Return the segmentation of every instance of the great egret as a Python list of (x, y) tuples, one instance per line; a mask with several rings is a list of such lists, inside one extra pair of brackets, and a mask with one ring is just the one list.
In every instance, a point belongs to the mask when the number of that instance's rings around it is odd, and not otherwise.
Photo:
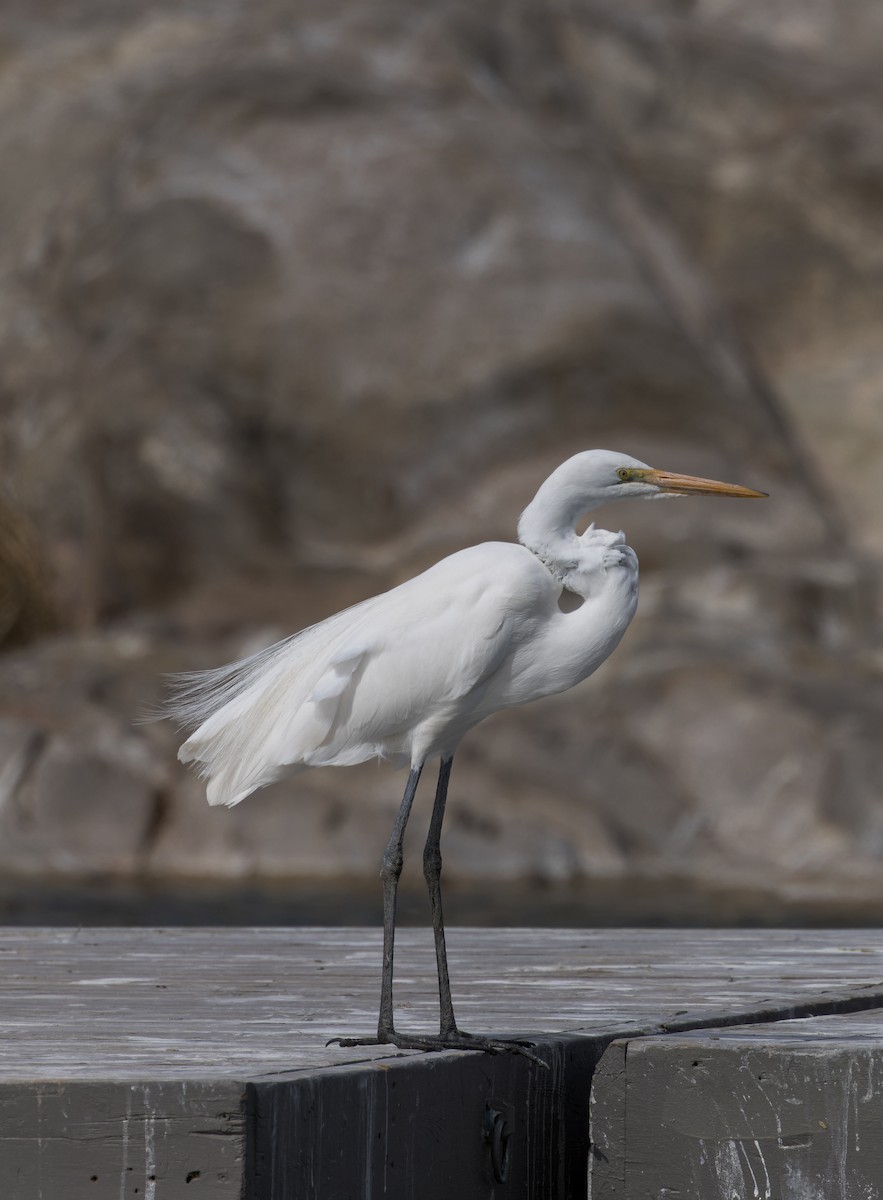
[[(342, 1045), (392, 1044), (401, 1048), (518, 1049), (521, 1043), (466, 1034), (455, 1023), (448, 972), (442, 907), (440, 838), (453, 755), (465, 733), (491, 713), (569, 689), (592, 673), (614, 650), (636, 612), (639, 563), (622, 532), (574, 528), (580, 517), (610, 500), (698, 494), (741, 497), (766, 495), (748, 488), (657, 470), (625, 454), (594, 449), (573, 456), (551, 474), (519, 518), (517, 543), (489, 542), (456, 552), (411, 580), (340, 613), (242, 661), (217, 669), (178, 677), (170, 711), (183, 725), (198, 726), (178, 752), (182, 761), (199, 763), (211, 805), (235, 805), (259, 787), (314, 766), (355, 764), (375, 757), (410, 769), (404, 794), (382, 861), (384, 941), (378, 1035), (339, 1039)], [(393, 1017), (393, 961), (397, 886), (403, 863), (403, 836), (423, 766), (437, 756), (441, 764), (423, 860), (432, 910), (440, 1003), (440, 1034), (417, 1036), (396, 1031)]]

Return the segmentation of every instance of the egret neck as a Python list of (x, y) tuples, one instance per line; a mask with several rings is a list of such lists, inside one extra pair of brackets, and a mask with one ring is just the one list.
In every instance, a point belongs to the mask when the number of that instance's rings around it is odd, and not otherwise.
[(519, 542), (543, 562), (553, 575), (562, 581), (579, 565), (584, 545), (576, 531), (576, 524), (580, 518), (601, 505), (606, 498), (601, 492), (587, 489), (584, 476), (572, 468), (571, 460), (556, 469), (541, 486), (520, 517), (517, 530)]

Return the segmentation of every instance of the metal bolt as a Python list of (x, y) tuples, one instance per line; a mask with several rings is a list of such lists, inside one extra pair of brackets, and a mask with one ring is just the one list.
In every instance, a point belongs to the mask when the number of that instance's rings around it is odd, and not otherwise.
[(500, 1112), (486, 1105), (484, 1135), (490, 1144), (491, 1163), (495, 1180), (499, 1183), (504, 1183), (508, 1180), (509, 1166), (509, 1145), (511, 1133), (506, 1117)]

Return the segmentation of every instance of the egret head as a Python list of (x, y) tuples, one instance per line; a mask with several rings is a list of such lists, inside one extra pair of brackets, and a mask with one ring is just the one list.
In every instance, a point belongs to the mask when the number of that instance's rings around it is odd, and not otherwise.
[(607, 493), (611, 498), (636, 497), (651, 499), (675, 496), (700, 495), (722, 496), (740, 498), (764, 498), (766, 493), (739, 485), (656, 469), (628, 456), (605, 451), (587, 453), (593, 456), (598, 453), (597, 468), (607, 476)]
[(522, 513), (518, 528), (519, 540), (542, 557), (554, 539), (568, 533), (581, 516), (606, 503), (629, 497), (652, 499), (669, 496), (704, 495), (739, 497), (763, 497), (765, 493), (737, 485), (659, 470), (625, 454), (604, 450), (591, 450), (577, 454), (558, 467), (541, 486), (533, 500)]
[(575, 495), (592, 499), (593, 503), (598, 504), (629, 497), (652, 499), (663, 497), (697, 494), (736, 497), (765, 497), (766, 493), (738, 485), (660, 470), (630, 456), (617, 452), (599, 449), (582, 452), (568, 460), (551, 475), (547, 483), (553, 483)]

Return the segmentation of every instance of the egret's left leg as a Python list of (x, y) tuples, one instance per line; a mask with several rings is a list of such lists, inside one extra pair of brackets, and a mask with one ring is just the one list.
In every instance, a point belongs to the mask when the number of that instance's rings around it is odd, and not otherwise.
[(492, 1053), (507, 1052), (521, 1053), (544, 1066), (543, 1060), (526, 1049), (532, 1043), (516, 1038), (491, 1038), (468, 1033), (458, 1028), (454, 1015), (447, 960), (441, 887), (442, 860), (440, 842), (453, 756), (441, 759), (435, 800), (423, 856), (424, 872), (430, 899), (437, 964), (440, 1008), (440, 1032), (437, 1039), (426, 1039), (429, 1049), (434, 1041), (437, 1048), (477, 1049)]
[(447, 793), (453, 759), (451, 755), (441, 760), (435, 799), (423, 856), (423, 868), (430, 899), (437, 964), (440, 1010), (440, 1034), (442, 1038), (459, 1033), (454, 1016), (447, 960), (441, 888), (441, 874), (442, 862), (440, 842)]
[(451, 755), (441, 761), (434, 805), (424, 851), (424, 871), (430, 898), (437, 963), (440, 1006), (440, 1031), (438, 1035), (414, 1035), (394, 1030), (392, 1018), (392, 942), (395, 920), (395, 889), (402, 866), (402, 843), (405, 826), (420, 772), (412, 772), (401, 810), (384, 857), (384, 966), (380, 1014), (377, 1037), (348, 1037), (331, 1039), (344, 1047), (390, 1044), (402, 1049), (433, 1050), (456, 1049), (519, 1053), (546, 1068), (546, 1063), (529, 1049), (531, 1042), (516, 1038), (492, 1038), (466, 1033), (457, 1027), (453, 1010), (447, 961), (441, 891), (441, 858), (440, 841), (452, 761)]

